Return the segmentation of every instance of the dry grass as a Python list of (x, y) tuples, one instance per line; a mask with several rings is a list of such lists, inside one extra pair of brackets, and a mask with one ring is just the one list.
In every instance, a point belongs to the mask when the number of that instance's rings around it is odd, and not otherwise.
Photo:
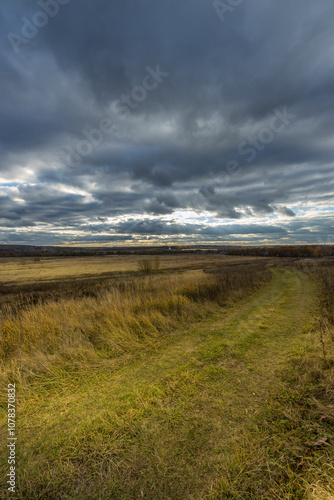
[[(144, 260), (151, 260), (153, 267), (156, 256), (149, 257), (137, 254), (131, 255), (112, 255), (88, 257), (80, 257), (42, 258), (39, 262), (30, 257), (18, 258), (0, 258), (0, 284), (10, 284), (17, 283), (22, 284), (73, 278), (77, 279), (89, 276), (95, 277), (115, 273), (135, 273), (138, 269), (139, 263)], [(210, 255), (195, 253), (193, 254), (160, 255), (159, 265), (161, 269), (169, 272), (174, 269), (200, 269), (208, 266), (217, 267), (239, 264), (244, 265), (250, 263), (258, 264), (260, 260), (267, 263), (270, 259), (258, 257), (244, 257), (209, 254)]]
[(334, 435), (333, 431), (334, 411), (334, 261), (330, 259), (315, 261), (303, 259), (293, 263), (296, 267), (308, 272), (318, 284), (317, 306), (314, 318), (314, 325), (310, 327), (311, 334), (308, 350), (292, 358), (289, 364), (281, 372), (283, 386), (276, 391), (275, 387), (262, 410), (257, 416), (252, 434), (248, 432), (237, 446), (221, 479), (213, 488), (208, 498), (212, 500), (226, 499), (303, 500), (334, 500), (334, 480), (333, 453)]
[(84, 364), (106, 358), (113, 358), (129, 352), (134, 352), (147, 345), (159, 345), (179, 324), (193, 322), (214, 311), (217, 306), (242, 295), (269, 277), (270, 273), (261, 266), (252, 267), (246, 271), (239, 268), (208, 273), (201, 271), (189, 271), (182, 274), (146, 276), (140, 276), (129, 282), (116, 282), (109, 289), (105, 288), (95, 297), (87, 297), (79, 299), (63, 299), (29, 307), (17, 314), (9, 313), (2, 318), (0, 342), (1, 379), (15, 381), (22, 385), (35, 376), (53, 372), (61, 367), (72, 371)]
[[(131, 279), (106, 282), (87, 297), (63, 298), (4, 312), (1, 322), (0, 355), (2, 381), (18, 382), (18, 387), (50, 390), (54, 380), (56, 386), (63, 373), (79, 383), (69, 391), (69, 398), (77, 398), (80, 404), (87, 396), (83, 378), (96, 367), (104, 368), (96, 371), (96, 411), (102, 397), (105, 368), (116, 362), (115, 382), (109, 388), (116, 411), (97, 413), (93, 419), (89, 415), (93, 400), (87, 405), (85, 422), (75, 435), (78, 440), (67, 443), (67, 428), (61, 426), (65, 400), (54, 401), (55, 407), (45, 411), (44, 418), (49, 418), (49, 443), (44, 454), (52, 467), (45, 471), (35, 457), (39, 444), (34, 442), (27, 460), (33, 473), (21, 479), (22, 498), (59, 498), (59, 491), (70, 492), (68, 498), (75, 498), (72, 479), (78, 477), (78, 491), (83, 491), (82, 482), (87, 479), (91, 489), (84, 493), (93, 498), (121, 498), (120, 493), (127, 490), (128, 498), (137, 498), (141, 491), (136, 487), (144, 480), (147, 490), (160, 493), (146, 498), (161, 498), (160, 481), (168, 488), (182, 484), (183, 498), (196, 498), (187, 493), (189, 484), (198, 486), (212, 474), (213, 480), (207, 499), (333, 500), (334, 344), (332, 336), (333, 326), (334, 270), (329, 262), (319, 261), (311, 266), (308, 260), (300, 265), (316, 276), (320, 287), (318, 314), (310, 323), (299, 325), (301, 315), (311, 302), (315, 292), (311, 280), (299, 271), (295, 273), (305, 281), (294, 288), (294, 273), (284, 270), (292, 286), (281, 289), (286, 293), (277, 294), (277, 282), (269, 285), (250, 316), (250, 323), (239, 318), (238, 303), (229, 330), (233, 349), (226, 349), (226, 338), (222, 338), (219, 327), (216, 334), (201, 333), (189, 350), (189, 367), (186, 358), (174, 365), (169, 375), (171, 356), (162, 356), (164, 349), (151, 350), (146, 347), (165, 347), (176, 330), (181, 337), (187, 326), (221, 310), (221, 306), (238, 299), (265, 281), (271, 275), (262, 264), (234, 265), (246, 260), (238, 258), (225, 267), (220, 267), (215, 255), (214, 261), (206, 262), (205, 271), (198, 269), (196, 261), (188, 264), (195, 269), (180, 273), (144, 273), (136, 271)], [(231, 392), (238, 378), (244, 380), (241, 389), (246, 397), (248, 383), (256, 384), (255, 372), (268, 357), (280, 359), (280, 328), (287, 337), (283, 353), (289, 352), (290, 334), (303, 346), (312, 338), (317, 340), (284, 362), (280, 373), (263, 372), (274, 381), (272, 389), (265, 393), (262, 405), (238, 439), (220, 469), (210, 470), (210, 451), (205, 455), (208, 445), (216, 436), (212, 431), (220, 422), (228, 394), (221, 400), (231, 375)], [(148, 376), (145, 362), (141, 372), (135, 369), (118, 388), (118, 364), (131, 353), (131, 367), (137, 353), (143, 353), (142, 360), (150, 362), (153, 351), (157, 371)], [(330, 445), (315, 446), (316, 439), (326, 436)], [(243, 378), (241, 361), (250, 363), (248, 375)], [(242, 409), (234, 406), (232, 414), (241, 416), (244, 411), (242, 398)], [(229, 354), (233, 363), (233, 373), (225, 368)], [(34, 407), (33, 398), (27, 389), (27, 405)], [(129, 376), (134, 389), (132, 394), (127, 384)], [(215, 410), (218, 414), (214, 422), (209, 419)], [(170, 498), (182, 498), (171, 490)], [(204, 419), (209, 399), (212, 406)], [(254, 360), (248, 359), (249, 351), (253, 352)], [(266, 347), (262, 354), (256, 345)], [(109, 393), (104, 397), (111, 406)], [(73, 423), (81, 419), (76, 413)], [(236, 404), (237, 394), (230, 397)], [(197, 353), (199, 339), (203, 343)], [(253, 371), (251, 361), (258, 365)]]
[[(237, 444), (229, 463), (220, 480), (213, 488), (208, 498), (215, 500), (222, 498), (260, 500), (309, 500), (334, 499), (333, 434), (334, 411), (330, 404), (334, 401), (328, 391), (328, 369), (324, 369), (320, 358), (316, 356), (309, 357), (302, 355), (282, 370), (282, 378), (285, 383), (278, 389), (273, 389), (270, 396), (257, 416), (252, 430), (248, 431)], [(324, 436), (328, 444), (316, 445), (317, 441)]]

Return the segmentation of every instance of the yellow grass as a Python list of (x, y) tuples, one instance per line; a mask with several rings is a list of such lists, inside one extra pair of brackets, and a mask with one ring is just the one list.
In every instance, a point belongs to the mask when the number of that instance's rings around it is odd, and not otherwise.
[(0, 377), (4, 380), (14, 379), (22, 382), (42, 372), (49, 371), (60, 364), (73, 367), (84, 359), (94, 359), (117, 356), (163, 340), (179, 323), (193, 321), (210, 313), (220, 304), (237, 294), (241, 294), (253, 287), (260, 280), (268, 277), (269, 273), (259, 268), (248, 272), (235, 270), (230, 273), (205, 273), (201, 270), (188, 271), (181, 274), (140, 276), (129, 282), (120, 281), (110, 285), (109, 289), (104, 288), (97, 297), (74, 298), (48, 302), (24, 309), (19, 314), (5, 313), (0, 320)]
[[(3, 387), (8, 382), (17, 383), (21, 462), (18, 479), (18, 498), (159, 498), (236, 499), (331, 500), (333, 491), (332, 446), (317, 447), (312, 444), (322, 435), (333, 443), (331, 401), (334, 364), (327, 329), (320, 338), (315, 318), (316, 286), (301, 270), (273, 269), (270, 274), (260, 259), (231, 258), (222, 256), (199, 256), (198, 260), (173, 255), (161, 259), (162, 272), (152, 269), (147, 275), (139, 270), (138, 261), (155, 257), (127, 256), (129, 267), (105, 279), (105, 267), (96, 279), (84, 279), (85, 273), (119, 257), (63, 259), (62, 264), (65, 273), (65, 261), (77, 266), (79, 281), (67, 279), (66, 288), (50, 295), (62, 282), (55, 273), (57, 258), (40, 263), (31, 260), (27, 265), (44, 266), (54, 281), (40, 286), (37, 303), (22, 298), (19, 307), (8, 307), (4, 301), (0, 321), (0, 376)], [(38, 283), (36, 272), (31, 285), (2, 287), (3, 297), (28, 294)], [(272, 274), (273, 280), (246, 299), (245, 295)], [(5, 416), (6, 400), (2, 393), (0, 410)], [(328, 286), (326, 305), (330, 303), (332, 286)], [(13, 265), (11, 278), (18, 272)], [(79, 293), (86, 287), (87, 295)]]
[[(77, 279), (89, 276), (96, 276), (114, 273), (137, 272), (140, 261), (148, 259), (154, 263), (154, 256), (136, 255), (108, 255), (104, 256), (80, 257), (42, 258), (42, 261), (37, 261), (30, 257), (20, 258), (2, 258), (0, 261), (0, 284), (29, 283), (73, 278)], [(160, 270), (185, 269), (197, 269), (205, 267), (209, 265), (214, 266), (231, 265), (243, 263), (245, 264), (269, 260), (265, 258), (230, 256), (211, 254), (207, 255), (195, 254), (180, 254), (176, 255), (160, 255)]]

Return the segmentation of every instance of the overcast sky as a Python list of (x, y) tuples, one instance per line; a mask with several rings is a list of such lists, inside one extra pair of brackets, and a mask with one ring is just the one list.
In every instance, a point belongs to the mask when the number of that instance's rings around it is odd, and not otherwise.
[(320, 244), (333, 242), (334, 208), (333, 198), (334, 130), (334, 5), (333, 0), (140, 0), (2, 0), (0, 7), (0, 99), (0, 243), (56, 245), (181, 244), (201, 243), (268, 244), (309, 243)]

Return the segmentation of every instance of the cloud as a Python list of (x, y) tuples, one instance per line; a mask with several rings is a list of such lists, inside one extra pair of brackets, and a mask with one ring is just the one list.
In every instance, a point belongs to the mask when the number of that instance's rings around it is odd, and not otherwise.
[[(98, 219), (102, 217), (116, 234), (99, 234), (101, 243), (123, 242), (119, 229), (127, 230), (126, 235), (165, 241), (178, 237), (193, 241), (238, 241), (249, 234), (248, 242), (315, 241), (332, 236), (332, 215), (326, 208), (333, 206), (333, 101), (334, 77), (331, 49), (334, 39), (331, 21), (334, 14), (333, 1), (323, 0), (319, 5), (310, 0), (295, 0), (283, 6), (273, 0), (240, 3), (222, 23), (211, 2), (196, 0), (160, 2), (124, 0), (120, 2), (73, 0), (60, 6), (59, 11), (15, 50), (8, 34), (27, 35), (25, 24), (34, 23), (41, 5), (32, 0), (14, 0), (0, 5), (1, 43), (0, 54), (2, 105), (0, 111), (0, 223), (4, 242), (13, 238), (28, 243), (35, 237), (41, 242), (76, 241), (89, 244)], [(317, 207), (325, 221), (310, 215), (307, 230), (299, 227), (301, 209), (310, 214), (311, 207)], [(105, 119), (113, 124), (109, 132), (100, 132)], [(216, 229), (206, 227), (207, 216), (215, 221)], [(236, 225), (236, 233), (222, 231), (229, 225)], [(65, 162), (70, 158), (77, 160), (70, 165)]]

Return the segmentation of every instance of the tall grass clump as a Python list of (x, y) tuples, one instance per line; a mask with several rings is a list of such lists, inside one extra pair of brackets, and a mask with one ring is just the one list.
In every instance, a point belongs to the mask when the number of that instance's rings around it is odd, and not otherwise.
[(320, 310), (322, 318), (332, 330), (334, 326), (334, 260), (333, 262), (329, 262), (324, 266), (317, 266), (316, 271), (316, 275), (320, 283), (321, 290), (320, 303)]
[(155, 263), (150, 260), (142, 260), (138, 262), (138, 270), (146, 274), (150, 274), (152, 271)]
[(267, 279), (270, 273), (259, 267), (253, 267), (245, 271), (239, 270), (224, 271), (206, 274), (201, 271), (191, 271), (179, 274), (140, 276), (133, 280), (115, 283), (108, 289), (104, 288), (98, 296), (72, 299), (63, 299), (30, 306), (16, 314), (9, 314), (2, 318), (0, 326), (0, 373), (3, 380), (19, 381), (22, 383), (44, 373), (52, 373), (61, 366), (72, 371), (85, 367), (88, 363), (118, 357), (126, 353), (137, 353), (144, 347), (157, 345), (162, 342), (180, 325), (199, 320), (236, 296), (241, 296)]

